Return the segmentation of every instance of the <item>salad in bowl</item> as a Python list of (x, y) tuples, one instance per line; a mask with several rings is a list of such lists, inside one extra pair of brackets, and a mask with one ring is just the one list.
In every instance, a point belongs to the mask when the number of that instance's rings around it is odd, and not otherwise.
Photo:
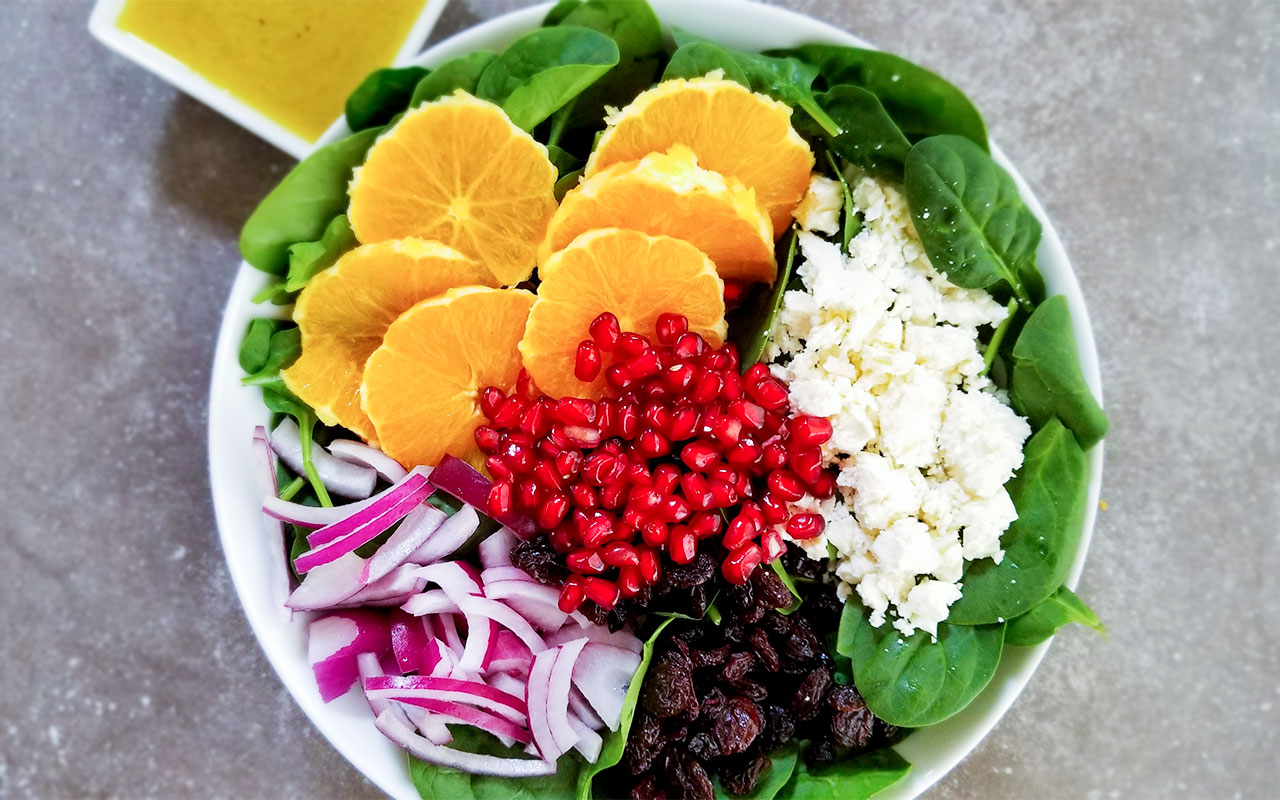
[(1061, 249), (1030, 195), (992, 150), (981, 115), (959, 89), (923, 68), (776, 9), (719, 3), (778, 30), (673, 3), (567, 0), (492, 22), (424, 54), (423, 65), (374, 72), (347, 101), (346, 125), (284, 177), (243, 227), (245, 262), (224, 326), (210, 420), (215, 499), (233, 577), (264, 648), (303, 707), (345, 754), (393, 794), (429, 797), (863, 797), (921, 792), (966, 753), (1015, 697), (1056, 629), (1071, 623), (1103, 626), (1071, 588), (1083, 560), (1107, 427), (1083, 307)]

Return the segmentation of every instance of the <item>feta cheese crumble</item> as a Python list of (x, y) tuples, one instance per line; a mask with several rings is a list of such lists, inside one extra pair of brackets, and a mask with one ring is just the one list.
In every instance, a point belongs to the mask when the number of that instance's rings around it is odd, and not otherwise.
[(856, 180), (851, 191), (864, 227), (849, 243), (849, 255), (812, 232), (835, 234), (843, 192), (837, 182), (816, 176), (795, 215), (801, 227), (797, 271), (806, 289), (786, 291), (767, 356), (776, 375), (788, 383), (794, 411), (830, 419), (834, 434), (823, 447), (826, 462), (839, 467), (837, 496), (821, 502), (807, 497), (797, 508), (822, 514), (827, 524), (820, 536), (799, 543), (812, 559), (831, 559), (842, 600), (856, 590), (877, 628), (893, 613), (893, 626), (906, 636), (919, 628), (934, 636), (962, 591), (963, 561), (988, 558), (1001, 562), (1000, 536), (1017, 516), (1004, 485), (1022, 463), (1022, 446), (1031, 431), (985, 376), (978, 327), (998, 325), (1008, 312), (987, 293), (955, 286), (931, 266), (916, 235), (901, 189), (866, 176)]

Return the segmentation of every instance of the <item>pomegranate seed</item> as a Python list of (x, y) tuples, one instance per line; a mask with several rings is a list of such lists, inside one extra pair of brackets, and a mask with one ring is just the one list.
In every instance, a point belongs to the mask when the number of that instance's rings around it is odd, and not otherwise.
[(672, 411), (665, 406), (660, 404), (653, 404), (645, 407), (641, 414), (641, 420), (643, 424), (652, 430), (663, 432), (669, 428), (672, 417)]
[(481, 393), (480, 398), (480, 409), (485, 416), (491, 419), (496, 416), (506, 398), (505, 393), (500, 389), (494, 386), (486, 387)]
[(711, 502), (709, 507), (716, 508), (728, 508), (736, 504), (739, 499), (739, 493), (736, 487), (732, 484), (719, 480), (710, 481), (709, 488), (711, 496)]
[(664, 523), (652, 520), (643, 523), (640, 528), (641, 536), (643, 542), (651, 547), (661, 547), (668, 539), (668, 526)]
[(544, 498), (536, 513), (536, 522), (541, 529), (550, 530), (556, 527), (564, 518), (569, 510), (570, 504), (569, 500), (564, 494), (551, 494)]
[(616, 432), (615, 429), (617, 418), (617, 406), (616, 401), (609, 399), (601, 400), (598, 406), (598, 412), (597, 425), (605, 435), (612, 435)]
[(679, 363), (669, 368), (663, 373), (662, 380), (664, 385), (672, 391), (681, 394), (685, 393), (696, 378), (696, 367), (686, 363)]
[(697, 549), (697, 538), (688, 526), (680, 525), (672, 528), (670, 532), (667, 545), (669, 554), (672, 561), (678, 564), (688, 564), (695, 558)]
[(715, 505), (715, 495), (708, 480), (698, 473), (690, 472), (684, 474), (680, 479), (681, 490), (690, 508), (697, 511), (701, 511), (709, 509)]
[(578, 346), (575, 357), (574, 368), (574, 375), (579, 381), (586, 382), (594, 381), (599, 375), (602, 367), (602, 358), (600, 349), (592, 340), (584, 340)]
[(680, 470), (672, 464), (661, 464), (653, 469), (653, 487), (666, 494), (672, 492), (680, 480)]
[(655, 458), (667, 455), (671, 452), (671, 446), (667, 438), (657, 431), (649, 430), (641, 434), (637, 441), (637, 446), (640, 454), (647, 458)]
[(533, 512), (538, 507), (542, 491), (538, 484), (532, 481), (526, 480), (516, 484), (516, 503), (519, 508), (526, 512)]
[(606, 546), (602, 552), (602, 557), (606, 565), (620, 568), (638, 566), (639, 562), (639, 556), (635, 548), (630, 544), (623, 542), (615, 542)]
[(765, 412), (762, 407), (749, 401), (740, 399), (730, 403), (729, 408), (730, 413), (744, 424), (754, 430), (760, 430), (763, 426), (765, 419)]
[(727, 581), (732, 584), (739, 585), (745, 584), (752, 573), (761, 562), (763, 555), (761, 548), (755, 544), (747, 544), (730, 553), (722, 566), (722, 573)]
[(721, 372), (727, 369), (729, 364), (729, 356), (720, 350), (715, 350), (705, 353), (700, 360), (700, 364), (705, 368), (717, 372)]
[(624, 451), (622, 440), (615, 437), (603, 442), (598, 449), (601, 451), (610, 453), (621, 458)]
[(775, 470), (769, 474), (767, 481), (770, 492), (782, 500), (789, 501), (795, 501), (801, 499), (805, 493), (804, 487), (799, 478), (792, 472), (784, 470)]
[(575, 426), (566, 426), (563, 430), (564, 436), (570, 443), (580, 447), (595, 447), (599, 445), (603, 437), (599, 429), (592, 427), (573, 425)]
[(794, 539), (809, 539), (821, 534), (825, 527), (825, 520), (819, 515), (811, 513), (801, 513), (793, 515), (786, 525), (786, 530)]
[(656, 552), (651, 549), (641, 549), (639, 555), (640, 562), (639, 567), (639, 571), (641, 578), (645, 584), (652, 585), (656, 583), (661, 577), (661, 568), (660, 561)]
[(531, 376), (522, 367), (517, 376), (515, 393), (526, 399), (531, 399), (536, 395), (537, 391), (532, 382)]
[(786, 545), (780, 532), (774, 528), (770, 528), (761, 535), (761, 540), (762, 558), (765, 563), (771, 563), (777, 559), (786, 549)]
[(758, 502), (759, 507), (765, 521), (771, 524), (778, 524), (785, 523), (789, 516), (789, 512), (786, 507), (785, 503), (773, 495), (766, 493)]
[(620, 392), (628, 388), (631, 384), (632, 380), (628, 375), (623, 365), (619, 364), (614, 364), (605, 370), (606, 381), (611, 388)]
[(603, 487), (600, 492), (600, 507), (612, 510), (619, 508), (624, 504), (627, 494), (627, 483), (623, 479), (618, 479)]
[(623, 368), (627, 377), (633, 380), (641, 380), (658, 374), (662, 370), (657, 352), (651, 349), (647, 349), (632, 359), (624, 363)]
[(630, 332), (626, 332), (621, 334), (617, 342), (617, 349), (620, 355), (627, 359), (633, 359), (651, 349), (650, 345), (643, 337), (636, 333)]
[(575, 507), (585, 510), (592, 510), (598, 507), (599, 501), (598, 495), (594, 489), (587, 485), (582, 483), (578, 483), (571, 486), (569, 490), (571, 499)]
[(822, 417), (811, 415), (800, 415), (790, 420), (791, 440), (796, 446), (803, 447), (821, 445), (829, 440), (833, 431), (832, 425), (830, 421)]
[(697, 357), (706, 350), (706, 344), (700, 335), (693, 333), (687, 333), (680, 336), (673, 347), (673, 353), (680, 359), (685, 360)]
[(730, 415), (719, 415), (711, 422), (711, 436), (719, 445), (727, 447), (736, 444), (741, 437), (743, 426), (742, 420)]
[(572, 549), (574, 542), (571, 524), (565, 522), (551, 531), (548, 538), (553, 548), (560, 553), (567, 553)]
[(651, 486), (638, 486), (631, 489), (626, 500), (629, 507), (634, 507), (643, 512), (655, 511), (663, 502), (664, 494)]
[(519, 427), (522, 432), (534, 438), (539, 438), (545, 435), (550, 429), (550, 421), (548, 417), (546, 404), (539, 402), (535, 402), (522, 414), (519, 423)]
[(688, 518), (691, 512), (689, 506), (684, 499), (677, 496), (666, 496), (661, 503), (661, 514), (662, 518), (669, 522), (676, 523), (681, 522)]
[(651, 486), (653, 483), (653, 477), (647, 465), (642, 461), (636, 461), (629, 464), (626, 470), (625, 475), (626, 480), (633, 485), (642, 486)]
[(699, 441), (694, 441), (684, 447), (680, 455), (681, 460), (689, 469), (700, 472), (705, 471), (718, 461), (719, 457), (717, 451), (707, 443)]
[(740, 514), (730, 522), (722, 540), (723, 546), (731, 551), (735, 550), (753, 540), (761, 532), (755, 521), (745, 515)]
[(752, 441), (744, 439), (725, 452), (725, 460), (730, 464), (737, 467), (747, 467), (760, 463), (762, 452), (760, 447)]
[(759, 362), (748, 368), (743, 375), (744, 381), (747, 385), (754, 385), (764, 378), (771, 375), (769, 368), (765, 363)]
[(770, 376), (765, 378), (754, 384), (748, 383), (746, 389), (748, 396), (758, 404), (769, 410), (780, 410), (786, 408), (788, 401), (788, 394), (785, 386), (777, 379)]
[(489, 516), (499, 519), (510, 515), (513, 510), (513, 484), (507, 480), (499, 480), (492, 485), (489, 491), (486, 504)]
[(590, 426), (597, 421), (599, 410), (598, 404), (588, 399), (571, 397), (563, 397), (555, 403), (554, 417), (567, 426)]
[(533, 471), (533, 479), (541, 489), (547, 492), (563, 492), (565, 487), (565, 480), (560, 475), (553, 460), (539, 460)]
[(571, 480), (579, 474), (584, 460), (582, 453), (577, 450), (563, 450), (554, 457), (555, 472), (564, 480)]
[(811, 485), (810, 490), (811, 494), (820, 499), (826, 499), (834, 496), (836, 488), (836, 478), (829, 472), (823, 471)]
[(491, 455), (497, 452), (500, 444), (500, 434), (496, 429), (486, 426), (481, 426), (476, 428), (474, 438), (478, 447), (487, 454)]
[(621, 598), (631, 598), (637, 596), (645, 584), (642, 577), (637, 563), (637, 566), (627, 567), (620, 570), (617, 582)]
[(558, 609), (567, 614), (575, 612), (581, 605), (585, 596), (582, 588), (581, 581), (572, 575), (562, 588), (557, 603)]
[(582, 479), (596, 486), (602, 486), (612, 482), (618, 477), (615, 473), (619, 464), (619, 457), (609, 452), (595, 452), (586, 458), (581, 469)]
[(766, 411), (765, 420), (761, 433), (761, 437), (770, 437), (784, 428), (785, 419), (781, 413), (777, 411)]
[(719, 511), (708, 511), (694, 513), (687, 524), (699, 539), (718, 534), (724, 528), (724, 520)]
[(736, 370), (733, 364), (726, 370), (721, 374), (724, 384), (721, 394), (723, 398), (729, 401), (735, 401), (742, 398), (745, 390), (742, 378)]
[(736, 488), (741, 475), (738, 471), (723, 465), (719, 465), (707, 472), (709, 480), (722, 482)]
[(491, 476), (497, 480), (507, 480), (511, 478), (513, 473), (503, 460), (501, 456), (497, 455), (492, 455), (487, 458), (485, 464)]
[(671, 415), (670, 423), (667, 429), (667, 433), (671, 441), (680, 441), (692, 438), (699, 428), (701, 420), (700, 412), (692, 406), (677, 408)]
[[(620, 519), (620, 523), (632, 531), (638, 529), (645, 521), (645, 515), (643, 511), (636, 507), (627, 507), (624, 511)], [(615, 533), (619, 530), (618, 526), (615, 526)]]
[(744, 502), (740, 509), (740, 513), (753, 521), (758, 529), (763, 530), (766, 525), (764, 516), (759, 505), (755, 502)]
[(727, 342), (719, 349), (729, 358), (728, 369), (737, 372), (740, 366), (740, 356), (738, 348), (736, 344), (732, 342)]
[(662, 313), (657, 319), (655, 327), (657, 341), (664, 345), (674, 345), (679, 337), (688, 330), (688, 319), (682, 315), (669, 313)]
[(770, 471), (779, 469), (787, 463), (788, 453), (785, 445), (779, 441), (772, 441), (764, 445), (759, 463), (762, 468)]
[(617, 413), (616, 431), (618, 436), (625, 440), (634, 439), (640, 430), (640, 411), (638, 405), (632, 401), (619, 405)]
[(617, 585), (603, 578), (590, 577), (583, 580), (583, 592), (588, 598), (605, 610), (612, 610), (620, 598), (620, 591)]
[[(814, 445), (795, 450), (790, 457), (789, 464), (790, 469), (795, 472), (804, 483), (811, 485), (817, 481), (823, 470), (823, 456), (818, 446)], [(793, 447), (796, 440), (793, 439)]]
[(579, 531), (579, 538), (583, 545), (594, 548), (603, 544), (612, 533), (612, 519), (608, 514), (596, 513)]
[(513, 427), (528, 407), (528, 401), (520, 397), (513, 395), (502, 402), (501, 406), (491, 418), (494, 426), (500, 429), (507, 429)]
[(621, 334), (620, 323), (615, 315), (607, 311), (598, 315), (589, 326), (589, 335), (600, 350), (608, 352), (614, 349)]
[(723, 388), (724, 383), (718, 372), (708, 371), (701, 371), (695, 381), (690, 396), (694, 403), (701, 405), (705, 405), (714, 401)]
[(743, 281), (730, 279), (724, 281), (724, 300), (726, 307), (735, 307), (740, 304), (747, 294), (748, 284)]

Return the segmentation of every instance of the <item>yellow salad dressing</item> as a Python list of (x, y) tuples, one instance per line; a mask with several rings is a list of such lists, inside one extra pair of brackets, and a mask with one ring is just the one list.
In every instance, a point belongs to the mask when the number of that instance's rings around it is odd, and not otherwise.
[(424, 0), (127, 0), (116, 25), (176, 58), (220, 88), (306, 140), (313, 141), (342, 113), (345, 98), (371, 70), (391, 64), (424, 6)]

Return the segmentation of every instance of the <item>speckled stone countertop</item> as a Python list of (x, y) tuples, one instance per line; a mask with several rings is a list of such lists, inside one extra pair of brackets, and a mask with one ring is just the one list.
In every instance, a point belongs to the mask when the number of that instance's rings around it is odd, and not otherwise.
[[(1111, 628), (1109, 640), (1076, 629), (1061, 635), (1023, 696), (989, 737), (930, 797), (1275, 797), (1275, 758), (1280, 749), (1280, 535), (1280, 316), (1275, 313), (1280, 275), (1280, 6), (1273, 2), (1175, 3), (856, 2), (791, 0), (786, 3), (930, 66), (966, 89), (985, 113), (994, 137), (1034, 187), (1066, 243), (1091, 308), (1111, 420), (1101, 513), (1080, 590)], [(0, 519), (0, 797), (377, 797), (378, 793), (312, 729), (263, 658), (238, 605), (216, 539), (206, 471), (206, 396), (215, 332), (236, 265), (237, 227), (292, 160), (89, 39), (87, 2), (0, 1), (0, 243), (0, 482), (6, 496)], [(439, 38), (520, 4), (453, 0), (435, 31)]]

